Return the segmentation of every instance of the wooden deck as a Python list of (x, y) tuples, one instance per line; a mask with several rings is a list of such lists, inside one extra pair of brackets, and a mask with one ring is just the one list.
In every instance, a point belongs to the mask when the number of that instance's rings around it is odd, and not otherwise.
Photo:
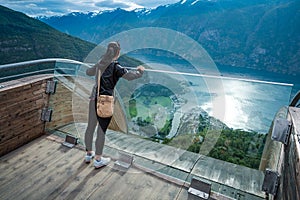
[[(263, 172), (229, 163), (169, 146), (153, 142), (134, 136), (108, 130), (105, 143), (104, 154), (111, 157), (112, 161), (109, 165), (98, 170), (94, 169), (93, 164), (84, 164), (85, 148), (80, 144), (71, 149), (62, 145), (64, 134), (78, 133), (81, 140), (87, 124), (83, 123), (76, 124), (72, 123), (56, 129), (53, 133), (42, 137), (0, 158), (0, 199), (70, 199), (164, 199), (192, 199), (187, 191), (192, 178), (196, 176), (204, 181), (213, 184), (210, 199), (248, 199), (263, 199), (264, 195), (260, 188), (262, 184)], [(119, 157), (119, 152), (124, 152), (133, 156), (134, 160), (133, 164), (128, 170), (118, 169), (114, 163)]]
[(134, 167), (129, 168), (129, 170), (119, 170), (114, 167), (114, 161), (107, 166), (97, 170), (90, 164), (84, 163), (84, 159), (85, 152), (79, 148), (74, 148), (70, 149), (61, 145), (61, 143), (56, 140), (51, 136), (44, 136), (0, 158), (0, 199), (14, 200), (19, 199), (89, 199), (185, 199), (189, 198), (186, 188), (153, 175), (152, 174)]

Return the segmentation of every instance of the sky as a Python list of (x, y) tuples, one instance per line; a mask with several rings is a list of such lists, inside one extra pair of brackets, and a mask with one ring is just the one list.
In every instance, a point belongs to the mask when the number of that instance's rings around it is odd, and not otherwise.
[(29, 16), (33, 17), (40, 16), (44, 16), (63, 15), (72, 12), (90, 12), (108, 10), (119, 8), (126, 10), (133, 10), (137, 8), (155, 8), (161, 5), (165, 5), (175, 3), (181, 0), (0, 0), (0, 5), (7, 7), (13, 10), (22, 12)]

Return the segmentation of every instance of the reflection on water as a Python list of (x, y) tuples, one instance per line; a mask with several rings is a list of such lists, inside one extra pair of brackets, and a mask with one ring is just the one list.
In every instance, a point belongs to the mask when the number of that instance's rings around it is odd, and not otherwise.
[[(277, 111), (284, 106), (288, 106), (290, 95), (292, 89), (291, 85), (265, 83), (237, 80), (224, 79), (222, 80), (225, 96), (224, 98), (221, 98), (217, 95), (212, 96), (212, 100), (201, 98), (203, 102), (199, 102), (202, 108), (211, 115), (223, 121), (228, 126), (235, 129), (251, 130), (262, 133), (267, 133), (274, 117)], [(225, 116), (221, 116), (217, 113), (212, 113), (212, 105), (222, 105), (224, 99), (225, 99)], [(205, 87), (205, 85), (200, 85), (197, 87)], [(201, 96), (201, 92), (199, 92), (197, 96)], [(196, 82), (200, 82), (196, 80), (192, 79)]]

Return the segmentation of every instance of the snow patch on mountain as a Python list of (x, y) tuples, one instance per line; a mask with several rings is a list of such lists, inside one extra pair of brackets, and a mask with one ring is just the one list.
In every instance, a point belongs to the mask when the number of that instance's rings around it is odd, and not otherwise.
[(133, 11), (139, 16), (147, 15), (151, 14), (152, 9), (140, 8), (138, 8)]
[(182, 4), (186, 3), (186, 0), (183, 0), (179, 3)]
[(193, 2), (192, 1), (191, 5), (197, 4), (196, 3), (200, 0), (197, 0)]

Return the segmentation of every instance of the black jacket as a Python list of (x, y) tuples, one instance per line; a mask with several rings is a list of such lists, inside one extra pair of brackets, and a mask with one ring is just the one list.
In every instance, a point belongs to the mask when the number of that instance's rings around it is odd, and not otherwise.
[(92, 93), (91, 98), (95, 99), (96, 95), (98, 81), (98, 77), (99, 69), (100, 69), (102, 76), (101, 74), (100, 85), (101, 85), (100, 90), (100, 94), (108, 95), (112, 96), (114, 92), (114, 89), (117, 83), (120, 78), (123, 78), (130, 81), (139, 78), (143, 75), (143, 71), (135, 70), (131, 70), (129, 71), (118, 63), (118, 61), (114, 61), (107, 67), (106, 67), (98, 63), (93, 66), (94, 67), (86, 69), (86, 74), (90, 76), (95, 76), (96, 83), (93, 89)]

